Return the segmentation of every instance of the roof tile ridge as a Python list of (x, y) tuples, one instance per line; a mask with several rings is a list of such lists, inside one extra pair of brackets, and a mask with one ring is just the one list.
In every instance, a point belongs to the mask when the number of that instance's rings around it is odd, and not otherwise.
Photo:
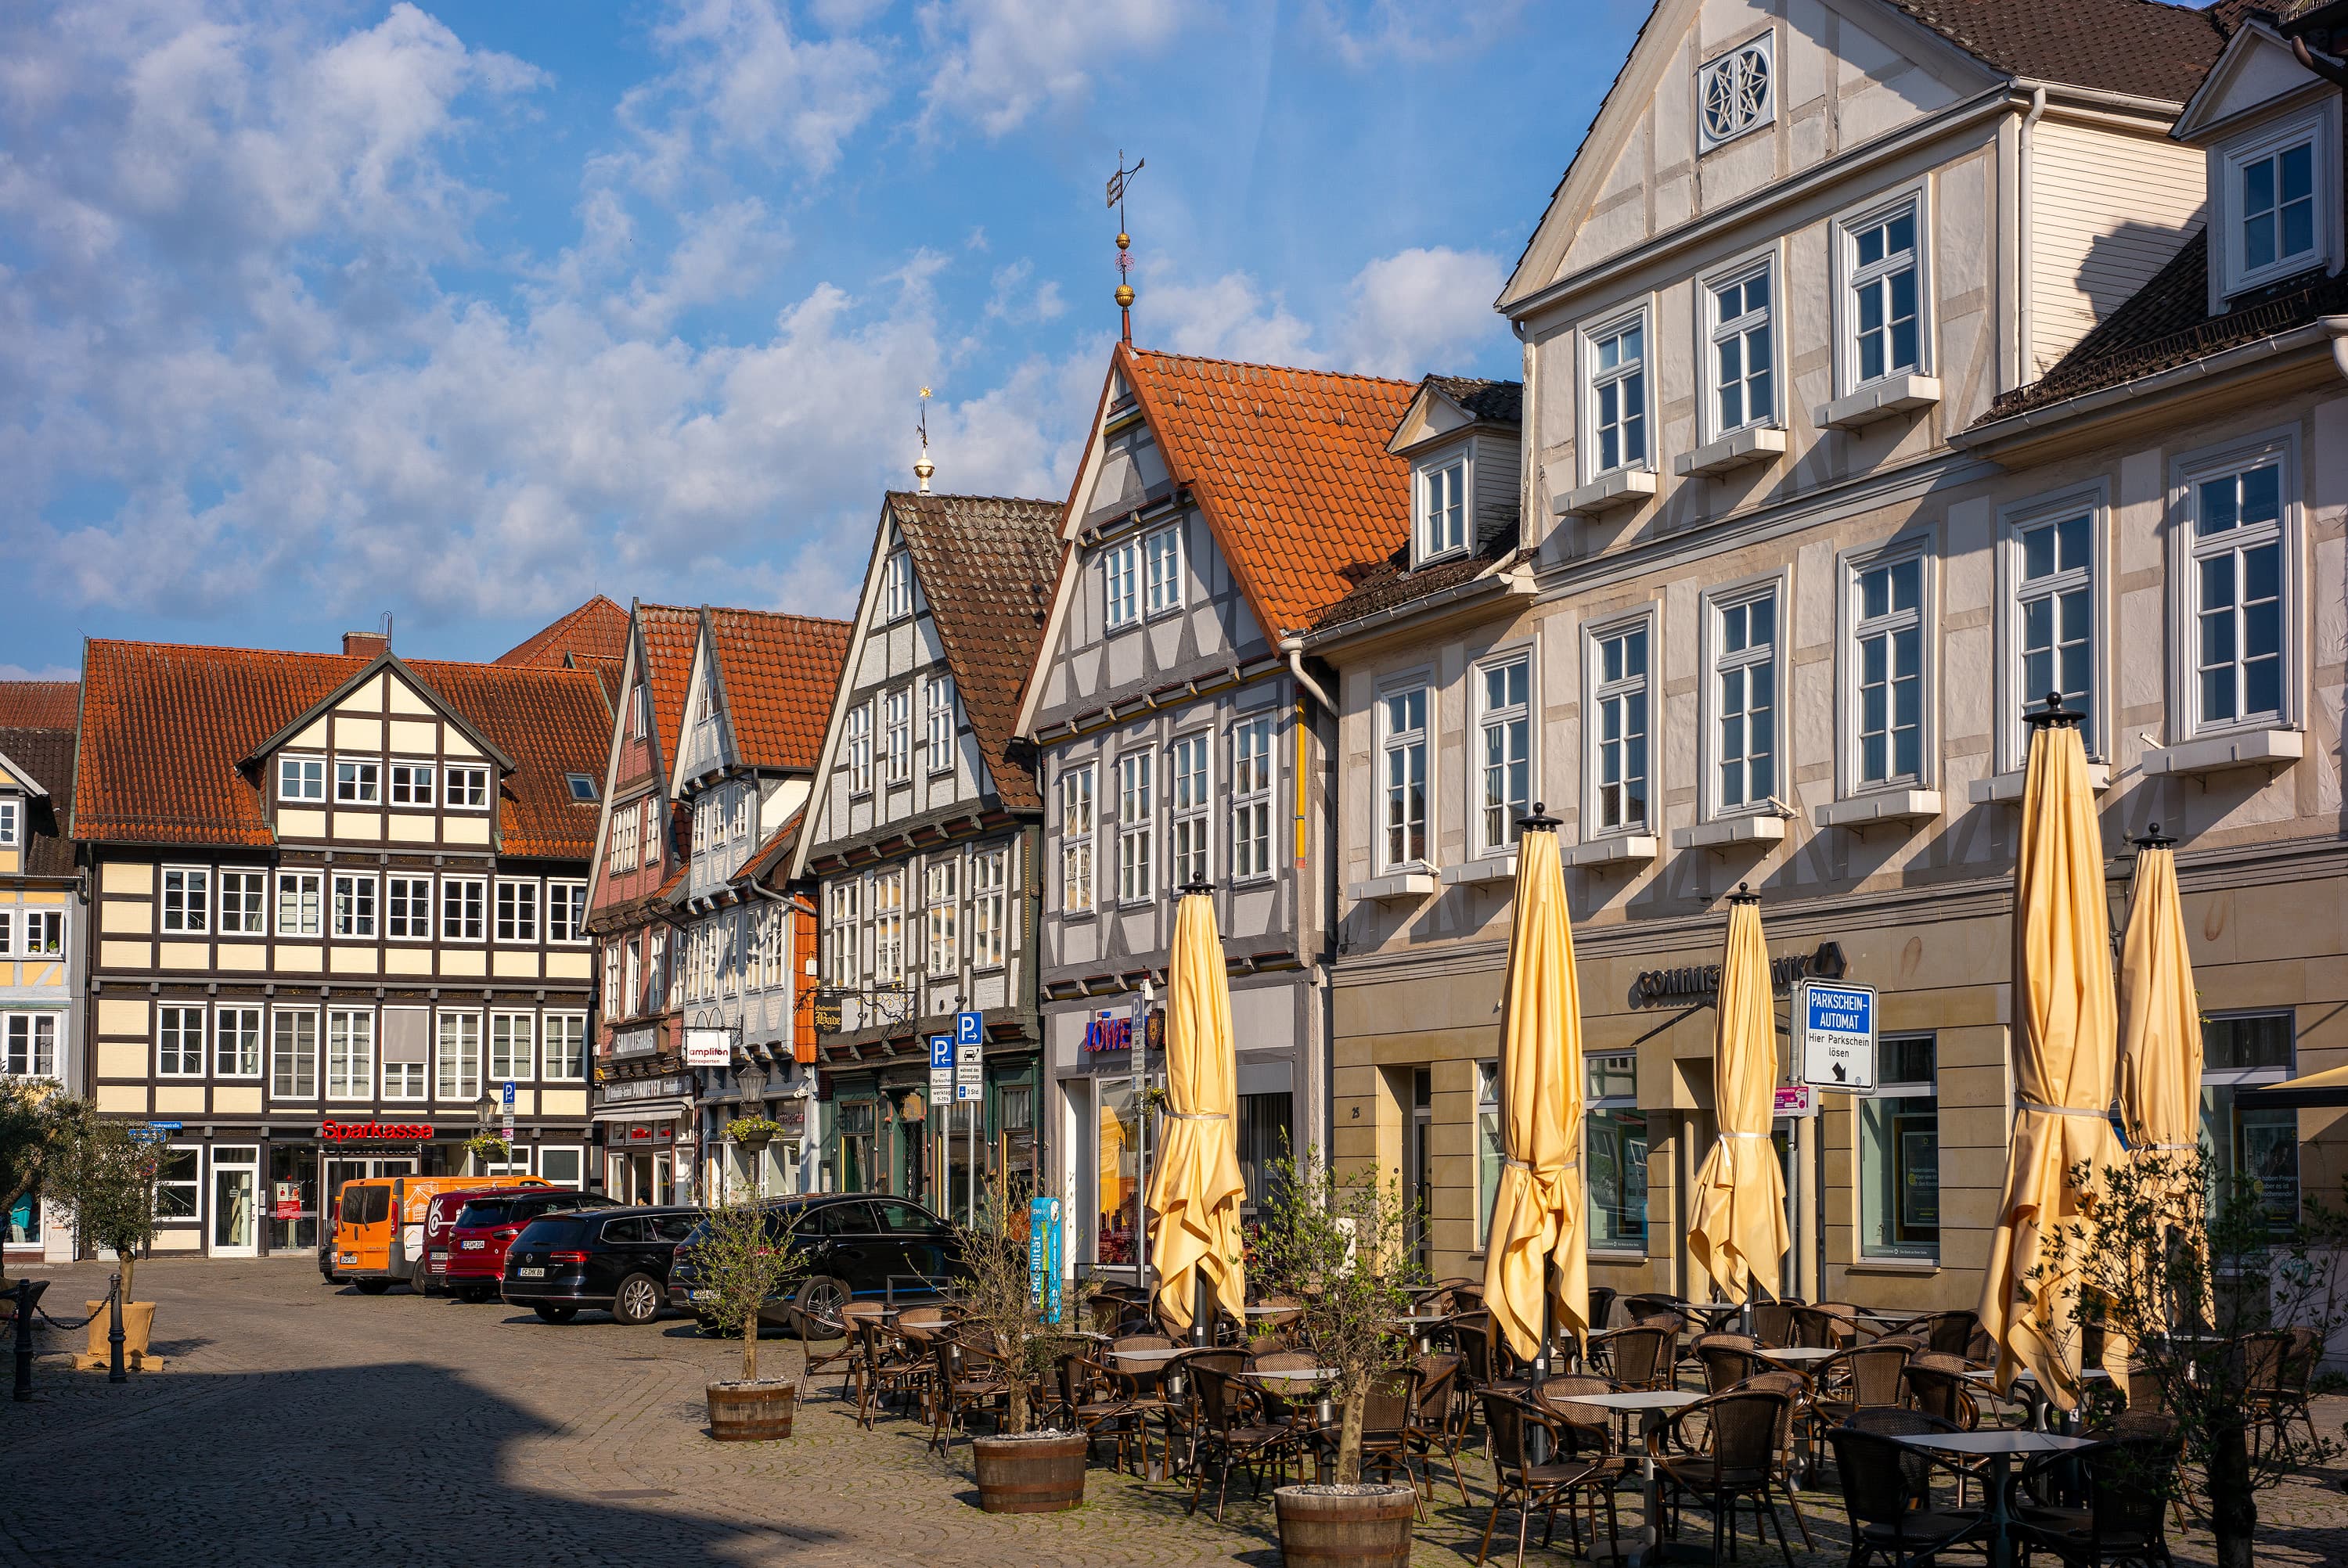
[(1385, 384), (1403, 388), (1415, 388), (1418, 382), (1358, 372), (1228, 359), (1166, 351), (1129, 347), (1126, 351), (1138, 361), (1144, 358), (1177, 361), (1189, 364), (1221, 365), (1241, 369), (1299, 374)]

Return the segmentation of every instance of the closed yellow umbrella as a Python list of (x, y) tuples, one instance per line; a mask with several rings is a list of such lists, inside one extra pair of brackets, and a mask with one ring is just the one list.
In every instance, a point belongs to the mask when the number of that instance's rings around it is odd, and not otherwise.
[(2123, 938), (2118, 994), (2117, 1100), (2133, 1155), (2167, 1172), (2171, 1198), (2185, 1198), (2196, 1180), (2192, 1154), (2198, 1145), (2203, 1042), (2172, 847), (2175, 840), (2160, 834), (2157, 822), (2137, 845), (2129, 920)]
[(1179, 905), (1169, 979), (1167, 1048), (1168, 1093), (1161, 1143), (1147, 1201), (1156, 1216), (1149, 1259), (1159, 1276), (1158, 1302), (1166, 1317), (1179, 1327), (1191, 1327), (1197, 1281), (1202, 1277), (1223, 1309), (1244, 1323), (1244, 1276), (1239, 1225), (1244, 1189), (1235, 1148), (1235, 1067), (1226, 963), (1217, 931), (1211, 888), (1187, 886)]
[(1687, 1239), (1693, 1262), (1709, 1275), (1726, 1300), (1743, 1302), (1756, 1283), (1775, 1297), (1782, 1295), (1782, 1259), (1790, 1244), (1783, 1175), (1770, 1135), (1778, 1071), (1771, 977), (1756, 896), (1742, 890), (1733, 897), (1718, 996), (1718, 1031), (1715, 1066), (1715, 1104), (1720, 1136), (1697, 1175), (1691, 1204), (1694, 1221)]
[(1519, 838), (1513, 926), (1502, 1001), (1501, 1050), (1505, 1161), (1497, 1184), (1487, 1257), (1485, 1304), (1516, 1355), (1531, 1360), (1545, 1344), (1543, 1292), (1550, 1263), (1556, 1264), (1556, 1327), (1581, 1337), (1589, 1328), (1584, 1185), (1580, 1164), (1584, 1074), (1577, 980), (1554, 818), (1537, 804)]
[(2046, 712), (2029, 715), (2034, 729), (2026, 774), (2016, 879), (2015, 1121), (1978, 1317), (1998, 1350), (1996, 1387), (2006, 1393), (2017, 1370), (2029, 1368), (2048, 1398), (2063, 1409), (2075, 1409), (2081, 1393), (2081, 1350), (2076, 1321), (2076, 1269), (2048, 1248), (2049, 1234), (2061, 1225), (2070, 1238), (2070, 1257), (2094, 1244), (2089, 1225), (2096, 1178), (2082, 1191), (2068, 1177), (2084, 1162), (2096, 1173), (2124, 1158), (2107, 1119), (2115, 1076), (2116, 1012), (2106, 926), (2103, 850), (2076, 715), (2051, 699)]

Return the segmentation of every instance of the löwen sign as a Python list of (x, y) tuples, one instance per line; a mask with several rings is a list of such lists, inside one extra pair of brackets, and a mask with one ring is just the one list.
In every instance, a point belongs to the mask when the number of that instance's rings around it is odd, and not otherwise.
[(413, 1143), (431, 1140), (435, 1129), (428, 1123), (355, 1122), (326, 1121), (320, 1125), (320, 1139), (327, 1143), (370, 1142)]

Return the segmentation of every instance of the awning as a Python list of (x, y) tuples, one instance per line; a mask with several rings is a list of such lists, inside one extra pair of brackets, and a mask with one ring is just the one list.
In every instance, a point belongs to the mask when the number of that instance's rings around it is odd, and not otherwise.
[(2278, 1109), (2348, 1107), (2348, 1065), (2322, 1071), (2260, 1088), (2244, 1090), (2237, 1095), (2236, 1105), (2242, 1108)]

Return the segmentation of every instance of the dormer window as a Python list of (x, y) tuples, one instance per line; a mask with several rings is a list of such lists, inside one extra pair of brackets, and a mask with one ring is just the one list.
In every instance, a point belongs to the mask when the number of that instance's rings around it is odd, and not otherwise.
[(1704, 64), (1698, 71), (1699, 128), (1703, 149), (1708, 150), (1772, 120), (1774, 110), (1773, 36), (1765, 34)]
[(884, 589), (883, 620), (890, 622), (901, 619), (912, 612), (912, 577), (909, 554), (901, 550), (891, 553), (884, 565), (883, 579)]
[(1420, 511), (1417, 534), (1417, 558), (1423, 563), (1462, 548), (1466, 544), (1465, 458), (1458, 458), (1422, 470), (1420, 485)]
[(2331, 260), (2330, 236), (2337, 221), (2325, 197), (2337, 185), (2326, 153), (2328, 116), (2318, 110), (2265, 128), (2223, 150), (2223, 203), (2232, 208), (2224, 228), (2226, 293), (2234, 294), (2311, 270)]

